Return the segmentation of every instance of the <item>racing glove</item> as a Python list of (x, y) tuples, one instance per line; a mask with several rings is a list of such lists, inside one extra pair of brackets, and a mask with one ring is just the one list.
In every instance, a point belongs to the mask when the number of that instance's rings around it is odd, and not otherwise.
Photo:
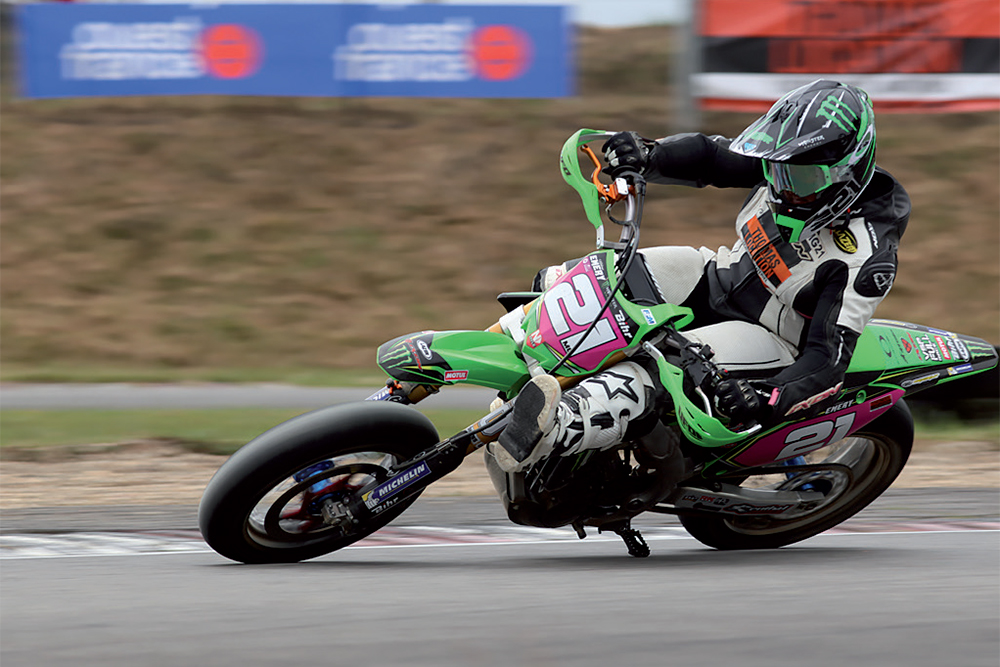
[(648, 163), (649, 154), (654, 142), (646, 139), (635, 132), (617, 132), (601, 147), (608, 165), (602, 171), (614, 178), (625, 172), (632, 172), (643, 173)]
[(762, 403), (760, 396), (756, 390), (745, 380), (724, 380), (717, 385), (715, 392), (716, 408), (723, 415), (729, 418), (732, 425), (737, 426), (747, 425), (752, 421), (760, 421), (766, 405)]

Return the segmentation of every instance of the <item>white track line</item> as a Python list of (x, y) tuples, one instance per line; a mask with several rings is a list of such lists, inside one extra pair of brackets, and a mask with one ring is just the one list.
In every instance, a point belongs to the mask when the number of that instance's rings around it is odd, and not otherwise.
[[(99, 533), (95, 532), (52, 535), (0, 535), (0, 560), (20, 560), (37, 559), (213, 553), (206, 543), (194, 536), (165, 535), (152, 533)], [(420, 526), (386, 530), (345, 549), (355, 550), (565, 544), (579, 542), (575, 532), (555, 529), (542, 529), (512, 526), (508, 528), (476, 530)], [(836, 528), (821, 534), (825, 536), (937, 534), (942, 533), (1000, 533), (1000, 523), (983, 521), (961, 523), (976, 526), (969, 528), (938, 523), (930, 524), (906, 523), (881, 529), (861, 530), (852, 531)], [(694, 540), (681, 527), (644, 528), (644, 537), (648, 543), (671, 540)], [(618, 542), (620, 538), (611, 534), (597, 534), (592, 532), (586, 540), (590, 543)]]

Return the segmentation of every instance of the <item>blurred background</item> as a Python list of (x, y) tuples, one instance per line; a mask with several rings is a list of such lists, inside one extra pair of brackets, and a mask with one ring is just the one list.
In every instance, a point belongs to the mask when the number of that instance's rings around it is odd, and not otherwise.
[[(29, 100), (19, 94), (12, 6), (4, 5), (0, 193), (2, 204), (2, 358), (4, 379), (150, 378), (210, 377), (222, 369), (248, 369), (257, 378), (292, 379), (303, 369), (373, 369), (374, 348), (383, 341), (415, 329), (486, 328), (501, 314), (495, 293), (526, 288), (537, 268), (588, 252), (594, 243), (575, 193), (563, 183), (555, 162), (563, 140), (578, 128), (633, 129), (654, 138), (682, 129), (734, 136), (757, 114), (693, 110), (680, 102), (691, 84), (677, 76), (698, 59), (689, 49), (691, 3), (668, 2), (569, 3), (569, 95), (547, 99), (128, 95)], [(918, 322), (1000, 341), (1000, 134), (995, 91), (983, 90), (995, 108), (979, 112), (909, 110), (878, 115), (879, 162), (904, 184), (913, 198), (913, 217), (900, 249), (900, 275), (877, 316)], [(643, 244), (730, 245), (735, 238), (732, 221), (745, 192), (664, 187), (651, 191)]]
[[(913, 456), (884, 503), (860, 517), (911, 532), (919, 519), (972, 521), (917, 551), (913, 535), (752, 554), (712, 553), (675, 541), (647, 566), (586, 551), (477, 551), (475, 557), (362, 550), (337, 561), (287, 568), (225, 568), (198, 540), (196, 508), (206, 483), (230, 453), (260, 432), (313, 406), (288, 393), (352, 386), (365, 395), (384, 383), (374, 353), (380, 343), (419, 329), (485, 329), (502, 315), (497, 293), (528, 288), (537, 269), (593, 250), (593, 231), (556, 165), (564, 140), (579, 128), (634, 130), (652, 138), (686, 130), (735, 136), (785, 91), (825, 74), (867, 88), (876, 101), (879, 164), (899, 178), (912, 197), (913, 213), (899, 252), (899, 276), (877, 314), (1000, 342), (1000, 11), (996, 0), (695, 0), (217, 3), (0, 2), (0, 460), (0, 559), (5, 561), (3, 665), (225, 664), (382, 657), (404, 664), (488, 664), (492, 646), (505, 664), (603, 664), (642, 654), (701, 664), (722, 651), (746, 664), (842, 662), (841, 654), (876, 656), (872, 663), (945, 664), (960, 645), (963, 664), (995, 664), (996, 587), (986, 586), (997, 560), (965, 531), (996, 528), (1000, 440), (996, 375), (943, 385), (944, 394), (994, 398), (921, 407)], [(745, 191), (651, 187), (644, 215), (643, 244), (731, 245)], [(429, 489), (405, 526), (508, 527), (479, 456)], [(45, 410), (9, 399), (15, 390), (51, 392), (62, 382), (77, 396), (166, 396), (161, 390), (206, 390), (189, 404)], [(280, 383), (284, 402), (210, 408), (214, 398), (262, 381)], [(452, 433), (481, 417), (491, 394), (472, 407), (435, 409), (444, 392), (426, 410), (440, 432)], [(194, 550), (162, 558), (71, 559), (62, 556), (168, 551)]]
[[(0, 357), (4, 381), (267, 380), (320, 384), (381, 382), (373, 352), (382, 341), (421, 329), (485, 328), (501, 315), (496, 293), (527, 288), (537, 269), (591, 251), (594, 241), (576, 194), (563, 182), (556, 165), (563, 140), (580, 127), (637, 131), (652, 138), (683, 130), (734, 136), (784, 91), (823, 74), (866, 86), (875, 98), (880, 163), (903, 183), (913, 199), (913, 215), (900, 249), (898, 279), (876, 316), (906, 320), (1000, 341), (1000, 58), (995, 25), (975, 19), (998, 11), (991, 1), (942, 0), (920, 14), (894, 16), (857, 2), (620, 1), (615, 4), (581, 0), (556, 7), (520, 2), (517, 8), (500, 2), (242, 5), (3, 4), (0, 187), (2, 209)], [(649, 193), (643, 244), (731, 245), (743, 191), (658, 187)], [(423, 81), (410, 70), (393, 78), (359, 56), (412, 58), (435, 51), (473, 54), (463, 81)], [(346, 12), (323, 24), (320, 64), (307, 62), (312, 34), (295, 27), (298, 11)], [(459, 41), (401, 31), (365, 32), (356, 26), (446, 26)], [(141, 67), (168, 53), (181, 74)], [(331, 69), (344, 52), (362, 69)], [(313, 67), (325, 80), (307, 81)]]

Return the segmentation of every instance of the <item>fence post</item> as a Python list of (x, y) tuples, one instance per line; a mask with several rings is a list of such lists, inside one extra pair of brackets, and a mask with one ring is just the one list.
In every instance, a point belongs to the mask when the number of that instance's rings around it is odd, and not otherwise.
[(695, 74), (701, 71), (701, 47), (698, 33), (699, 21), (698, 0), (687, 0), (686, 17), (675, 29), (675, 37), (672, 51), (671, 86), (672, 97), (671, 104), (670, 128), (673, 133), (696, 131), (700, 128), (701, 118), (695, 93), (693, 79)]

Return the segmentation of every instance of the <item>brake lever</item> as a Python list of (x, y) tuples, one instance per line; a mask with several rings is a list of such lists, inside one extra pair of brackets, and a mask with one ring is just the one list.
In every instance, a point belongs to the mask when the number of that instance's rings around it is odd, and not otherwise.
[(715, 352), (706, 344), (700, 344), (689, 342), (680, 350), (681, 366), (697, 387), (703, 391), (710, 391), (713, 395), (717, 385), (726, 378), (727, 372), (714, 364), (711, 360)]

